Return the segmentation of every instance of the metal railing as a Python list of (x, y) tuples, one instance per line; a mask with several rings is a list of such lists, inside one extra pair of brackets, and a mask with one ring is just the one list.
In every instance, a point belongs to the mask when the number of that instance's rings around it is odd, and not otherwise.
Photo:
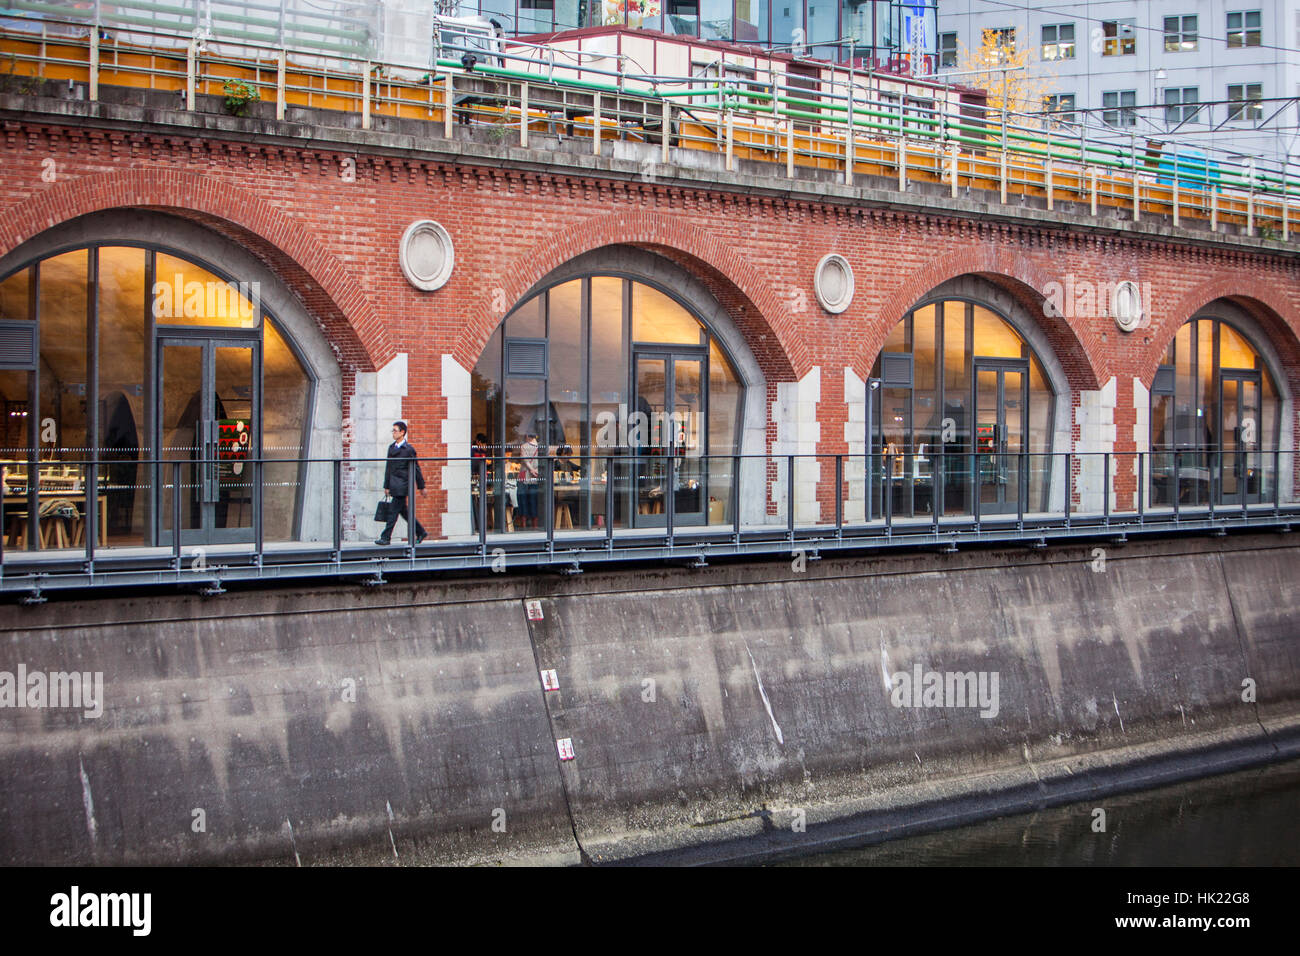
[[(427, 494), (407, 494), (390, 544), (376, 543), (384, 526), (373, 519), (386, 480), (387, 459), (252, 459), (235, 463), (225, 459), (41, 462), (21, 474), (7, 473), (0, 522), (0, 591), (35, 600), (44, 590), (174, 584), (221, 590), (224, 581), (351, 576), (378, 581), (388, 572), (493, 571), (506, 567), (571, 569), (614, 561), (691, 561), (751, 555), (1008, 542), (1044, 544), (1051, 540), (1187, 531), (1221, 534), (1232, 528), (1288, 528), (1300, 515), (1293, 451), (1174, 451), (1123, 453), (944, 452), (917, 454), (705, 456), (626, 454), (538, 457), (535, 480), (522, 459), (511, 456), (418, 459)], [(58, 465), (58, 482), (40, 476), (50, 465)], [(423, 541), (409, 533), (424, 524)]]
[(1032, 200), (1050, 210), (1062, 203), (1113, 219), (1158, 215), (1217, 231), (1229, 224), (1247, 235), (1290, 241), (1300, 181), (1300, 166), (1290, 159), (1269, 160), (1110, 127), (1086, 114), (1082, 123), (1063, 123), (1049, 114), (1028, 114), (962, 105), (954, 87), (910, 84), (903, 78), (856, 72), (823, 63), (822, 75), (804, 89), (773, 68), (756, 78), (663, 76), (645, 73), (626, 57), (509, 40), (486, 53), (478, 36), (438, 44), (441, 55), (424, 71), (358, 58), (289, 59), (290, 50), (229, 35), (188, 40), (138, 27), (124, 35), (44, 18), (22, 23), (7, 21), (0, 30), (0, 72), (8, 73), (7, 87), (49, 79), (86, 83), (90, 100), (99, 99), (101, 84), (174, 90), (193, 111), (201, 95), (225, 95), (224, 83), (240, 79), (273, 104), (278, 119), (298, 106), (322, 110), (312, 121), (350, 126), (349, 118), (332, 119), (331, 112), (360, 114), (363, 129), (379, 116), (425, 120), (449, 138), (466, 125), (526, 147), (537, 136), (589, 142), (591, 152), (604, 155), (611, 140), (648, 144), (640, 159), (668, 167), (683, 159), (682, 149), (716, 153), (727, 171), (746, 161), (790, 178), (809, 168), (834, 170), (846, 185), (872, 175), (904, 190), (917, 181), (942, 185), (956, 198), (971, 190), (997, 192), (1002, 202)]

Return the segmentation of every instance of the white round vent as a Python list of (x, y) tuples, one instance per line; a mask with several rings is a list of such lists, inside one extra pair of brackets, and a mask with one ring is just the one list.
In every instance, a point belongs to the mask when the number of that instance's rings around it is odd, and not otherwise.
[(454, 266), (454, 250), (451, 238), (446, 229), (432, 220), (415, 221), (405, 230), (399, 245), (399, 261), (401, 269), (412, 286), (422, 291), (432, 291), (440, 288), (448, 281)]
[(816, 268), (814, 278), (814, 288), (818, 301), (827, 312), (834, 314), (843, 313), (851, 304), (855, 291), (855, 282), (852, 268), (845, 258), (837, 254), (828, 254), (821, 259)]
[(1111, 312), (1119, 329), (1124, 332), (1133, 332), (1144, 324), (1143, 303), (1138, 285), (1131, 281), (1124, 281), (1117, 284), (1112, 292), (1110, 304)]

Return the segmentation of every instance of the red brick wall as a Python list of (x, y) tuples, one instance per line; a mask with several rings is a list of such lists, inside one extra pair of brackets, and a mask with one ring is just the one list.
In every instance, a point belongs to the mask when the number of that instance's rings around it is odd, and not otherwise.
[[(1262, 322), (1282, 358), (1291, 395), (1300, 395), (1300, 281), (1294, 257), (1132, 237), (1055, 231), (1035, 225), (971, 221), (941, 213), (923, 214), (684, 188), (658, 183), (482, 168), (359, 155), (354, 183), (342, 178), (343, 156), (323, 152), (169, 136), (11, 123), (5, 127), (0, 195), (0, 254), (76, 215), (112, 208), (147, 207), (181, 214), (221, 232), (259, 256), (299, 295), (338, 348), (346, 395), (354, 372), (379, 368), (397, 352), (409, 352), (410, 392), (404, 413), (421, 435), (424, 453), (441, 453), (440, 355), (449, 352), (470, 368), (502, 314), (547, 272), (578, 254), (615, 242), (647, 247), (686, 267), (711, 289), (739, 324), (770, 382), (798, 380), (814, 365), (822, 366), (821, 451), (843, 452), (843, 366), (865, 378), (888, 331), (928, 290), (957, 275), (979, 273), (1015, 295), (1047, 334), (1075, 393), (1119, 377), (1118, 450), (1132, 450), (1132, 376), (1148, 383), (1177, 327), (1208, 301), (1229, 296)], [(1048, 318), (1041, 309), (1044, 288), (1068, 275), (1100, 285), (1127, 279), (1150, 285), (1153, 324), (1131, 335), (1120, 333), (1110, 317)], [(414, 291), (399, 270), (396, 246), (405, 227), (423, 217), (442, 222), (456, 243), (456, 269), (447, 285), (432, 294)], [(820, 310), (811, 287), (815, 264), (828, 251), (843, 254), (855, 269), (857, 292), (849, 311), (833, 317)], [(46, 158), (55, 160), (54, 182), (41, 178)]]

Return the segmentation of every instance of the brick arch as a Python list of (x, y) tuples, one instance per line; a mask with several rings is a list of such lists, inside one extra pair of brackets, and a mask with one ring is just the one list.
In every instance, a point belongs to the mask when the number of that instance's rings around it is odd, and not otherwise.
[[(1143, 357), (1139, 376), (1144, 384), (1149, 387), (1162, 358), (1179, 330), (1184, 324), (1216, 301), (1226, 300), (1243, 309), (1262, 326), (1283, 364), (1292, 394), (1300, 395), (1300, 312), (1293, 301), (1266, 282), (1251, 280), (1238, 276), (1217, 276), (1196, 286), (1183, 295), (1168, 312), (1169, 321), (1162, 322), (1160, 335), (1153, 338)], [(1250, 294), (1241, 293), (1243, 286), (1249, 280)]]
[(342, 367), (369, 372), (385, 364), (396, 352), (362, 288), (344, 265), (315, 239), (312, 231), (284, 212), (249, 193), (226, 188), (202, 175), (144, 167), (61, 180), (44, 192), (8, 207), (0, 231), (0, 254), (5, 254), (51, 227), (91, 213), (115, 209), (136, 208), (168, 213), (200, 224), (240, 244), (260, 259), (294, 291), (321, 323)]
[(1043, 270), (1023, 256), (1012, 256), (1006, 248), (985, 242), (950, 252), (922, 270), (902, 276), (892, 289), (883, 290), (879, 321), (867, 323), (868, 333), (854, 362), (855, 371), (865, 379), (890, 332), (929, 292), (950, 280), (965, 275), (975, 275), (1001, 288), (1018, 301), (1043, 331), (1073, 390), (1094, 390), (1104, 379), (1090, 353), (1100, 350), (1086, 331), (1082, 335), (1063, 318), (1047, 315), (1042, 308), (1046, 296), (1040, 290), (1059, 277)]
[(744, 259), (743, 250), (674, 217), (648, 212), (617, 212), (563, 229), (506, 264), (498, 273), (479, 276), (480, 286), (491, 291), (466, 323), (453, 355), (464, 368), (473, 368), (496, 327), (512, 307), (523, 299), (532, 287), (553, 270), (584, 253), (610, 246), (633, 246), (653, 252), (687, 269), (708, 288), (732, 317), (758, 361), (768, 382), (797, 380), (814, 362), (785, 305), (760, 271)]

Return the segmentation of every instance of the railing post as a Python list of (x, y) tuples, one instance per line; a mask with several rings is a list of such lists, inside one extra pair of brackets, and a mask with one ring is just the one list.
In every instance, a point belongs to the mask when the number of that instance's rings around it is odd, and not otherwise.
[(1103, 459), (1103, 467), (1104, 471), (1103, 480), (1103, 507), (1104, 525), (1109, 527), (1110, 507), (1110, 494), (1111, 490), (1110, 469), (1111, 453), (1105, 451)]
[(1180, 506), (1179, 502), (1181, 490), (1181, 470), (1180, 453), (1176, 450), (1173, 455), (1173, 497), (1174, 519), (1176, 524), (1179, 519)]
[(795, 157), (794, 146), (794, 122), (793, 118), (788, 117), (786, 121), (787, 124), (786, 129), (787, 139), (786, 150), (786, 168), (787, 178), (793, 178), (794, 174)]
[(960, 147), (956, 144), (949, 146), (949, 157), (951, 198), (956, 199), (958, 195), (959, 165), (959, 157)]
[(253, 503), (254, 543), (254, 556), (256, 564), (259, 568), (263, 564), (264, 544), (264, 523), (263, 519), (264, 485), (264, 460), (259, 457), (253, 461), (255, 497)]
[[(83, 515), (83, 523), (85, 531), (85, 556), (88, 567), (92, 567), (99, 533), (99, 503), (97, 465), (93, 462), (86, 465), (86, 494)], [(97, 33), (97, 28), (92, 27), (92, 32)]]
[(1047, 151), (1045, 162), (1045, 178), (1047, 210), (1052, 211), (1054, 207), (1053, 188), (1053, 169), (1051, 131), (1051, 120), (1047, 119), (1047, 135), (1046, 139)]
[(1274, 491), (1274, 513), (1276, 517), (1280, 512), (1280, 489), (1281, 485), (1280, 462), (1280, 449), (1274, 449), (1274, 471), (1273, 475)]
[(192, 40), (187, 47), (186, 110), (193, 112), (196, 108), (197, 41)]
[(90, 40), (90, 55), (88, 89), (89, 101), (94, 102), (98, 101), (100, 45), (98, 22), (91, 27)]
[(529, 84), (525, 81), (520, 84), (520, 143), (521, 147), (527, 148), (529, 144)]
[(662, 100), (661, 151), (661, 162), (666, 165), (669, 161), (670, 140), (671, 132), (671, 119), (672, 103), (668, 100)]
[(1207, 177), (1207, 188), (1210, 193), (1210, 206), (1211, 228), (1211, 232), (1217, 232), (1218, 220), (1218, 213), (1217, 190)]
[(741, 458), (733, 455), (733, 476), (731, 493), (732, 505), (734, 543), (739, 544), (741, 529), (741, 520), (739, 511)]
[(1017, 502), (1017, 530), (1022, 532), (1024, 525), (1024, 514), (1025, 496), (1023, 492), (1025, 485), (1026, 454), (1023, 450), (1017, 453), (1018, 463), (1016, 492)]
[(900, 131), (898, 135), (897, 146), (898, 157), (897, 161), (898, 169), (898, 188), (900, 192), (905, 192), (907, 188), (907, 167), (908, 157), (905, 139)]
[(545, 477), (546, 485), (545, 526), (547, 530), (547, 548), (548, 554), (554, 554), (555, 514), (554, 473), (554, 458), (547, 454), (545, 458)]
[(843, 515), (843, 499), (842, 495), (843, 475), (843, 456), (838, 453), (835, 457), (835, 523), (837, 539), (842, 539)]
[(341, 563), (343, 528), (342, 471), (343, 459), (335, 458), (332, 463), (333, 513), (332, 544), (334, 563)]
[(786, 494), (787, 500), (787, 530), (792, 544), (794, 540), (795, 519), (794, 515), (795, 505), (794, 485), (795, 479), (795, 455), (789, 455), (787, 459), (787, 490)]
[(891, 536), (893, 511), (892, 507), (893, 473), (893, 460), (895, 456), (887, 452), (883, 457), (882, 505), (882, 510), (885, 521), (885, 531), (887, 537)]
[(854, 86), (851, 76), (848, 88), (848, 103), (845, 157), (846, 155), (845, 178), (845, 185), (853, 185), (854, 177), (855, 154), (854, 109)]
[(172, 520), (173, 538), (172, 554), (174, 569), (179, 572), (182, 566), (181, 549), (181, 518), (182, 514), (181, 487), (181, 461), (175, 461), (172, 468), (173, 498)]
[(670, 454), (667, 459), (667, 464), (664, 495), (665, 503), (667, 546), (672, 549), (674, 543), (675, 513), (676, 465), (676, 456)]
[(1133, 221), (1140, 221), (1141, 212), (1140, 207), (1140, 184), (1136, 148), (1136, 135), (1134, 132), (1131, 136), (1131, 164), (1133, 180)]
[(593, 109), (592, 113), (593, 131), (593, 155), (600, 155), (601, 145), (601, 134), (602, 130), (601, 119), (601, 94), (598, 90), (593, 93)]
[(1072, 502), (1072, 460), (1073, 456), (1071, 452), (1065, 452), (1065, 498), (1064, 502), (1065, 514), (1065, 526), (1068, 531), (1071, 524)]
[(450, 139), (453, 134), (454, 90), (454, 73), (449, 70), (445, 75), (444, 127), (444, 137)]
[(725, 111), (725, 169), (729, 172), (733, 171), (734, 155), (734, 111), (729, 108)]
[(981, 513), (981, 499), (982, 495), (978, 456), (978, 452), (971, 452), (971, 481), (972, 511), (974, 519), (974, 528), (977, 533), (980, 529)]
[(1138, 485), (1137, 490), (1137, 502), (1138, 524), (1142, 525), (1144, 521), (1145, 500), (1146, 492), (1146, 471), (1145, 460), (1147, 453), (1137, 452), (1138, 471), (1137, 478)]
[(407, 512), (405, 516), (407, 525), (408, 545), (408, 556), (412, 561), (415, 557), (416, 539), (416, 504), (417, 492), (415, 480), (415, 471), (420, 467), (418, 458), (415, 458), (409, 472), (408, 486), (406, 500)]
[(606, 472), (605, 506), (606, 544), (607, 550), (612, 550), (613, 546), (615, 506), (615, 472), (614, 463), (616, 459), (612, 456), (607, 456), (605, 460)]
[(1247, 202), (1247, 237), (1254, 237), (1255, 213), (1255, 159), (1250, 157), (1247, 164), (1249, 188)]
[(1006, 204), (1008, 195), (1008, 155), (1007, 150), (1003, 148), (1000, 155), (1000, 200), (1002, 204)]
[(933, 532), (936, 536), (939, 532), (939, 520), (941, 501), (941, 493), (943, 485), (944, 457), (946, 453), (941, 444), (937, 454), (932, 454), (931, 485), (931, 506)]
[(1179, 182), (1177, 178), (1177, 160), (1175, 159), (1175, 176), (1172, 187), (1172, 220), (1175, 227), (1179, 226), (1180, 222), (1180, 191)]
[(487, 477), (486, 468), (487, 460), (485, 456), (476, 459), (476, 465), (478, 485), (478, 492), (477, 501), (473, 502), (478, 522), (478, 530), (480, 555), (485, 558), (487, 553)]
[[(276, 120), (284, 120), (286, 112), (286, 61), (287, 55), (285, 49), (280, 49), (277, 55)], [(368, 85), (369, 81), (369, 66), (367, 62), (366, 69), (367, 99), (363, 121), (363, 128), (369, 129)]]
[(371, 122), (371, 64), (367, 61), (363, 67), (362, 98), (362, 130), (370, 130)]
[(1289, 194), (1287, 170), (1288, 166), (1288, 160), (1284, 158), (1282, 164), (1281, 176), (1282, 180), (1282, 238), (1284, 242), (1289, 241)]
[[(1242, 516), (1244, 521), (1249, 518), (1248, 509), (1249, 481), (1249, 458), (1250, 452), (1246, 450), (1242, 453), (1243, 464), (1242, 473), (1238, 479), (1238, 486), (1240, 489), (1242, 501)], [(1262, 468), (1260, 476), (1262, 480)], [(1241, 484), (1244, 480), (1245, 484)]]
[(1090, 192), (1090, 211), (1092, 216), (1096, 217), (1098, 213), (1099, 197), (1099, 180), (1097, 168), (1093, 166), (1089, 168)]

